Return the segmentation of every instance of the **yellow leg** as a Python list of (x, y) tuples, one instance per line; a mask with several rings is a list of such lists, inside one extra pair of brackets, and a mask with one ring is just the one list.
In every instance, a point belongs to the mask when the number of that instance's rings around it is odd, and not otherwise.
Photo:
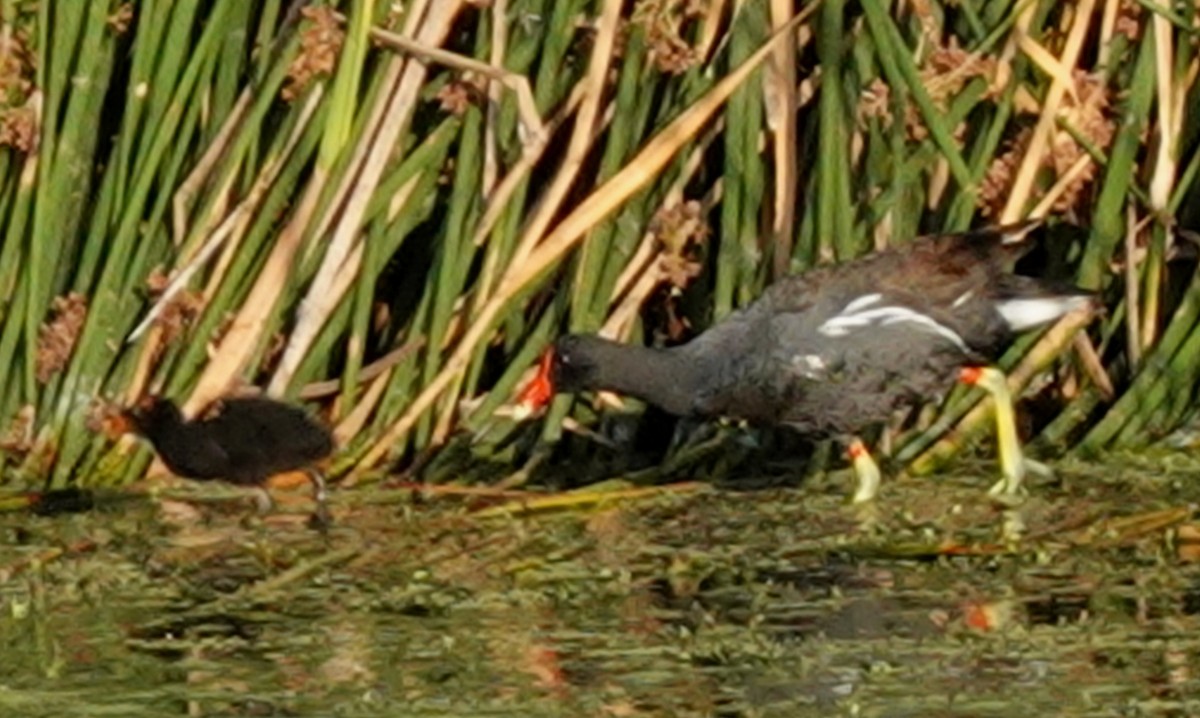
[(1026, 460), (1021, 449), (1016, 429), (1015, 412), (1011, 395), (1004, 374), (993, 367), (977, 368), (964, 369), (963, 376), (964, 382), (981, 387), (992, 395), (995, 405), (995, 414), (999, 459), (1003, 478), (988, 491), (990, 495), (1004, 497), (1014, 497), (1020, 493), (1027, 469), (1031, 468), (1030, 464), (1036, 464), (1036, 468), (1042, 468), (1042, 465)]
[(851, 502), (857, 504), (872, 501), (876, 498), (881, 484), (881, 474), (878, 466), (861, 440), (856, 438), (851, 441), (848, 450), (858, 481), (858, 486)]

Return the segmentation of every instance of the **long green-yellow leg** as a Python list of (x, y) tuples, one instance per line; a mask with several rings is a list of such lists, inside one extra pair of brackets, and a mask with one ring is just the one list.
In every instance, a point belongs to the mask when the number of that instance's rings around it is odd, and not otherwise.
[(848, 451), (856, 475), (858, 479), (858, 485), (852, 500), (855, 504), (873, 501), (877, 496), (881, 482), (881, 474), (878, 466), (861, 440), (855, 438), (850, 443)]
[(979, 368), (972, 367), (963, 370), (963, 381), (981, 387), (992, 395), (995, 405), (995, 414), (999, 459), (1003, 478), (990, 489), (989, 494), (997, 496), (1011, 497), (1021, 492), (1023, 480), (1029, 465), (1022, 452), (1017, 434), (1014, 408), (1011, 394), (1008, 388), (1005, 376), (1001, 371), (991, 367)]

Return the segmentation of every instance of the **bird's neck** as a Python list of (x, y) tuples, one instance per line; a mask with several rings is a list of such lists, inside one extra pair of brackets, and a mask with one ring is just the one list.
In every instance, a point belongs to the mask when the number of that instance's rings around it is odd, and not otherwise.
[(696, 396), (703, 389), (703, 368), (678, 349), (663, 349), (601, 341), (592, 346), (591, 356), (595, 369), (588, 382), (590, 389), (607, 390), (634, 397), (655, 405), (672, 414), (687, 415), (692, 412)]

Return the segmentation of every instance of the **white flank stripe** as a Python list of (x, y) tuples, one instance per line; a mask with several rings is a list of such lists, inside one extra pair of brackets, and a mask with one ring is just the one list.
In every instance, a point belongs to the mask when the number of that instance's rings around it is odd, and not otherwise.
[(1055, 297), (1005, 300), (997, 303), (996, 308), (1010, 328), (1017, 332), (1032, 328), (1055, 320), (1069, 312), (1085, 306), (1089, 303), (1089, 298), (1084, 296)]
[(872, 293), (857, 298), (848, 303), (844, 309), (840, 312), (839, 316), (844, 316), (856, 313), (872, 305), (877, 303), (882, 299), (882, 295), (878, 293)]
[(921, 331), (938, 335), (953, 343), (964, 352), (970, 351), (964, 341), (956, 332), (926, 315), (905, 307), (881, 307), (867, 310), (851, 311), (852, 302), (843, 312), (823, 323), (818, 329), (820, 333), (832, 337), (840, 337), (848, 335), (853, 330), (873, 324), (883, 326), (899, 324), (908, 324)]
[(954, 331), (926, 315), (914, 311), (901, 308), (896, 308), (900, 312), (904, 312), (904, 316), (895, 316), (882, 321), (883, 326), (901, 323), (906, 323), (914, 325), (918, 328), (925, 330), (943, 337), (955, 344), (963, 353), (968, 353), (969, 349), (962, 338)]
[(952, 303), (952, 308), (957, 309), (970, 300), (974, 294), (974, 290), (967, 290)]

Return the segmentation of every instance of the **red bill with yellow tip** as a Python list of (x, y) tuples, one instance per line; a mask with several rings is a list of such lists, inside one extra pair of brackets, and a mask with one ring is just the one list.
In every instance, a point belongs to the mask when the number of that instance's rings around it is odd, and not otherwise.
[(528, 416), (545, 407), (554, 396), (555, 391), (552, 378), (554, 359), (554, 352), (552, 348), (544, 352), (539, 361), (537, 373), (518, 395), (516, 401), (517, 410), (521, 416)]

